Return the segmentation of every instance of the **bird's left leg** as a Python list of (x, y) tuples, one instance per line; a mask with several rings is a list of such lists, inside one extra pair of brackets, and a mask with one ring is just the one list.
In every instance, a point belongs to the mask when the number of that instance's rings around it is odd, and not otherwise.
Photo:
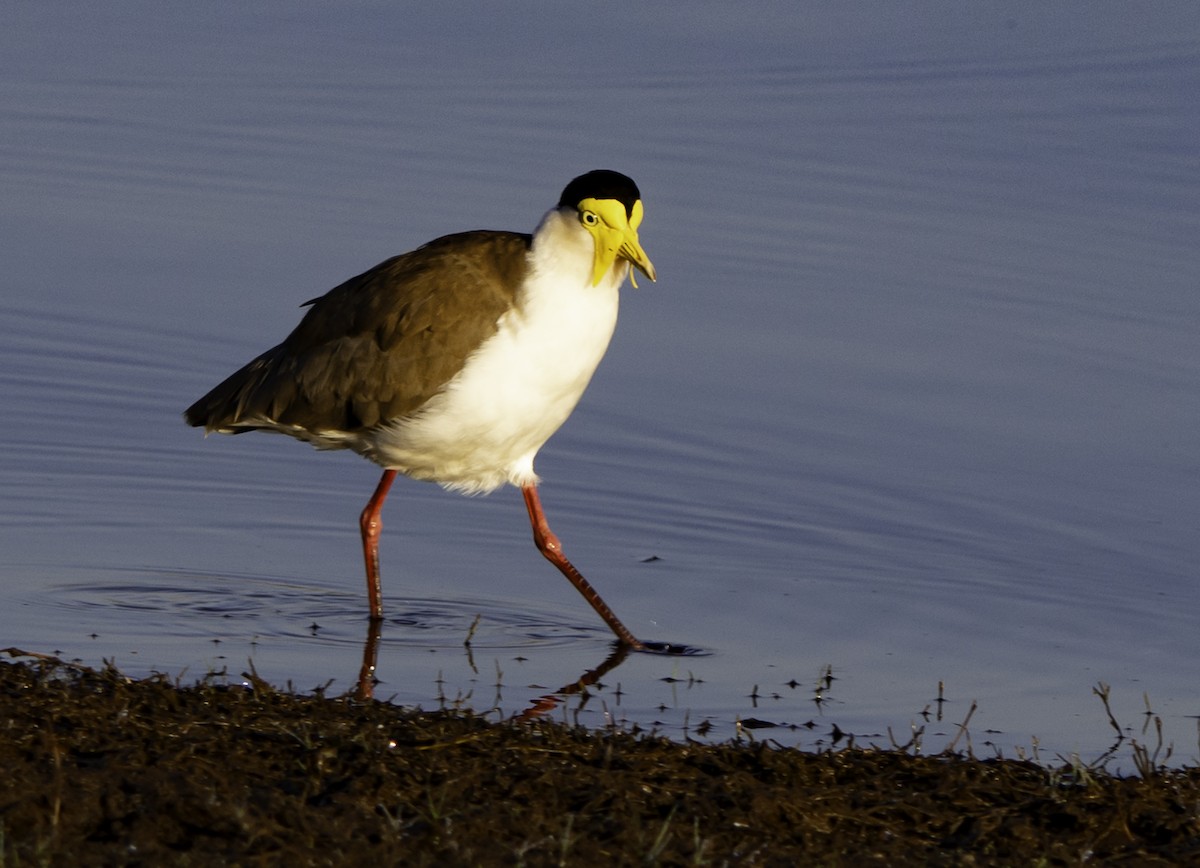
[(560, 541), (549, 527), (542, 508), (536, 484), (528, 484), (521, 487), (531, 522), (535, 544), (543, 555), (559, 569), (595, 610), (624, 645), (640, 650), (646, 647), (622, 623), (590, 584), (564, 555)]

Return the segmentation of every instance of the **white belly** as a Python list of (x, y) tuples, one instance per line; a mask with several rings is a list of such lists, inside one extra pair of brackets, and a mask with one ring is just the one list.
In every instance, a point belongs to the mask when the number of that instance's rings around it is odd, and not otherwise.
[(482, 494), (508, 482), (518, 486), (538, 481), (532, 465), (537, 451), (571, 414), (606, 350), (616, 324), (619, 287), (626, 269), (619, 268), (598, 286), (576, 279), (566, 283), (561, 269), (551, 267), (534, 272), (520, 309), (513, 309), (501, 319), (498, 333), (480, 348), (444, 390), (415, 415), (378, 430), (361, 442), (359, 450), (376, 462), (414, 478), (438, 482), (449, 489)]

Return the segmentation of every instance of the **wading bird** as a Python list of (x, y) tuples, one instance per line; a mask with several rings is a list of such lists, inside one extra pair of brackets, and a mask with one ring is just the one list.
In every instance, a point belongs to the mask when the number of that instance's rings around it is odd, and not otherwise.
[(186, 422), (210, 432), (235, 434), (255, 430), (284, 433), (323, 449), (351, 449), (385, 469), (360, 518), (371, 620), (383, 619), (378, 547), (382, 506), (397, 473), (466, 493), (484, 493), (510, 482), (522, 490), (538, 550), (570, 580), (625, 646), (643, 647), (566, 557), (542, 510), (533, 464), (537, 452), (573, 411), (609, 344), (617, 318), (619, 288), (634, 267), (655, 281), (655, 270), (637, 238), (644, 211), (636, 183), (619, 172), (596, 169), (572, 180), (532, 234), (475, 230), (439, 238), (411, 252), (391, 258), (307, 304), (311, 308), (287, 339), (241, 368), (186, 410)]

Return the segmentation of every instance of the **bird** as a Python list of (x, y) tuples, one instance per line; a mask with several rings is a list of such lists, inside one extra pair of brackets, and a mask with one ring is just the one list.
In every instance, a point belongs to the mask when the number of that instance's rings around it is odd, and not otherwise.
[(382, 507), (398, 473), (466, 494), (488, 493), (508, 483), (521, 489), (537, 549), (574, 585), (626, 648), (645, 648), (567, 558), (543, 511), (534, 464), (536, 454), (574, 410), (608, 347), (617, 320), (619, 291), (627, 277), (636, 288), (636, 271), (656, 282), (656, 271), (638, 239), (644, 211), (640, 190), (631, 177), (601, 168), (573, 178), (531, 233), (478, 230), (447, 235), (384, 261), (305, 304), (307, 312), (283, 342), (249, 362), (191, 405), (183, 415), (189, 425), (224, 434), (260, 431), (285, 434), (323, 450), (349, 449), (383, 468), (382, 476), (359, 517), (371, 622), (383, 621), (379, 544)]

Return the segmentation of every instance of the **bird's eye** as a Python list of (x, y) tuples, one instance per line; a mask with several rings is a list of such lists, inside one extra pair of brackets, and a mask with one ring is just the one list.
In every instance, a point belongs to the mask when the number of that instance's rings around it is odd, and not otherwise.
[(586, 226), (595, 226), (600, 222), (598, 216), (593, 212), (589, 210), (581, 212), (580, 218), (582, 223)]

